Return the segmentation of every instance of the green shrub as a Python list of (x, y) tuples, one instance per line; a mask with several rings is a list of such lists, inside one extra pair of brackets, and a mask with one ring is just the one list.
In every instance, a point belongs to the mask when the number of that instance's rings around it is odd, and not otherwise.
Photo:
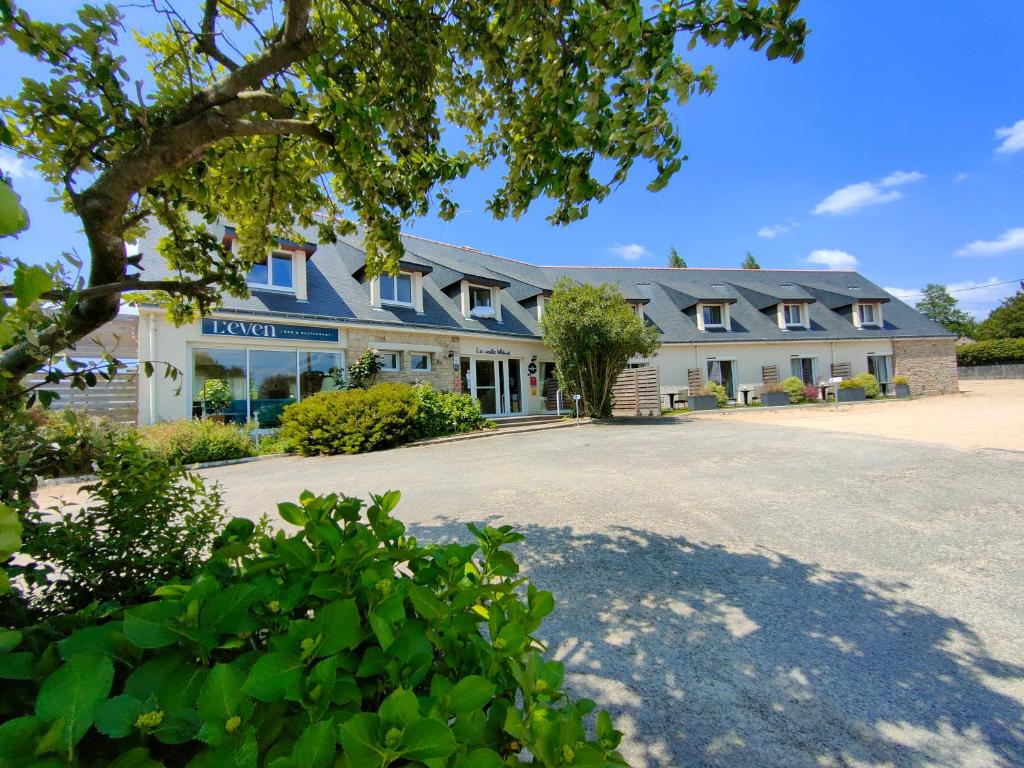
[(909, 378), (904, 375), (898, 374), (893, 377), (893, 385), (909, 385)]
[(263, 455), (283, 453), (287, 453), (292, 451), (291, 443), (282, 435), (280, 430), (267, 434), (261, 435), (258, 440), (257, 451), (258, 455)]
[(219, 487), (207, 488), (198, 475), (189, 473), (142, 448), (133, 434), (112, 442), (107, 452), (96, 459), (97, 481), (82, 488), (89, 498), (82, 504), (42, 511), (35, 509), (26, 513), (24, 543), (20, 552), (32, 559), (32, 563), (15, 571), (24, 587), (22, 594), (32, 614), (51, 614), (82, 609), (94, 602), (136, 603), (151, 598), (153, 589), (172, 578), (192, 578), (224, 520)]
[(957, 364), (961, 366), (975, 366), (1001, 364), (1015, 364), (1024, 363), (1024, 338), (1006, 338), (972, 343), (961, 345), (956, 348)]
[(93, 474), (95, 461), (109, 450), (112, 442), (119, 439), (130, 430), (107, 420), (71, 410), (56, 411), (36, 411), (32, 412), (37, 421), (40, 438), (55, 447), (40, 474), (47, 477)]
[(849, 378), (841, 380), (839, 387), (842, 389), (848, 389), (859, 388), (863, 385), (854, 378)]
[(255, 448), (249, 433), (245, 428), (208, 419), (198, 420), (181, 420), (156, 424), (140, 429), (141, 444), (150, 451), (168, 461), (187, 464), (243, 458), (255, 455)]
[(866, 398), (877, 398), (880, 393), (880, 386), (876, 377), (869, 373), (865, 372), (853, 377), (851, 381), (855, 382), (855, 386), (864, 388)]
[(781, 387), (788, 394), (791, 404), (803, 403), (805, 399), (805, 384), (799, 377), (791, 376), (782, 381)]
[(698, 394), (703, 395), (716, 397), (717, 404), (720, 408), (728, 404), (728, 396), (724, 385), (714, 381), (708, 381)]
[(250, 554), (255, 527), (249, 520), (233, 519), (221, 536), (205, 570), (190, 582), (165, 584), (153, 600), (103, 618), (79, 616), (87, 625), (60, 639), (52, 627), (2, 632), (0, 639), (8, 679), (0, 691), (0, 764), (33, 765), (308, 768), (425, 765), (435, 768), (519, 766), (527, 753), (542, 766), (624, 766), (616, 749), (621, 738), (605, 711), (592, 720), (593, 701), (571, 701), (563, 691), (564, 665), (543, 658), (536, 632), (555, 604), (552, 595), (529, 584), (506, 546), (523, 538), (508, 527), (476, 529), (476, 544), (420, 545), (391, 514), (400, 494), (377, 496), (362, 518), (362, 501), (334, 496), (316, 497), (306, 492), (298, 504), (280, 504), (280, 515), (299, 532), (258, 537), (258, 553)]
[(415, 437), (420, 438), (437, 437), (468, 432), (481, 429), (488, 423), (482, 415), (479, 401), (468, 394), (436, 390), (429, 384), (420, 384), (413, 387), (417, 400), (417, 411), (415, 421)]
[(365, 390), (355, 389), (342, 392), (321, 392), (286, 408), (282, 417), (281, 435), (302, 455), (351, 454), (386, 448), (401, 444), (411, 439), (415, 431), (418, 399), (411, 385), (393, 383), (382, 383)]

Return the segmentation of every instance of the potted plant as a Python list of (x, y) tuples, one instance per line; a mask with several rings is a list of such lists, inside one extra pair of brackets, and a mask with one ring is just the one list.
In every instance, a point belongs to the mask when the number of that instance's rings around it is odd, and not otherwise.
[(794, 376), (790, 376), (782, 382), (781, 387), (783, 391), (787, 394), (788, 402), (784, 403), (785, 405), (802, 403), (805, 398), (805, 384), (801, 378)]
[(790, 396), (783, 388), (782, 384), (778, 383), (764, 384), (760, 396), (761, 403), (765, 406), (788, 406), (790, 403)]
[(703, 388), (689, 398), (689, 406), (692, 411), (716, 409), (725, 405), (729, 401), (724, 386), (714, 381), (709, 381)]
[(840, 402), (851, 402), (864, 401), (866, 398), (865, 388), (857, 378), (845, 379), (840, 383), (836, 398)]
[(896, 397), (901, 398), (909, 398), (911, 394), (908, 377), (904, 375), (896, 375), (893, 379), (893, 383)]
[(228, 410), (234, 400), (230, 385), (223, 379), (212, 378), (206, 380), (197, 395), (194, 402), (200, 405), (200, 415), (220, 421), (225, 421), (224, 412)]

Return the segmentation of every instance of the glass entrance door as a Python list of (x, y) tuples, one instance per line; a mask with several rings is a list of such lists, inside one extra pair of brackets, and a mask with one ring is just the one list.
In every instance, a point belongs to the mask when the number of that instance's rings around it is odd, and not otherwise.
[(474, 360), (473, 395), (480, 403), (482, 412), (486, 415), (499, 415), (497, 360)]
[(730, 360), (707, 360), (707, 376), (708, 380), (716, 382), (724, 386), (727, 395), (730, 399), (734, 399), (736, 395), (734, 373), (734, 361)]
[(461, 368), (463, 391), (468, 392), (480, 402), (482, 414), (489, 416), (503, 416), (521, 414), (523, 410), (521, 371), (520, 360), (470, 359), (463, 358)]

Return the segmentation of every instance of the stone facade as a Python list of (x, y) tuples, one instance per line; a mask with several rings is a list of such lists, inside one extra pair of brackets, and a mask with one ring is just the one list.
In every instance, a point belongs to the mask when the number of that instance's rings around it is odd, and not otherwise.
[[(378, 374), (376, 382), (394, 382), (414, 384), (428, 382), (439, 390), (455, 390), (456, 373), (453, 369), (452, 361), (459, 352), (459, 337), (446, 334), (433, 334), (411, 333), (390, 330), (352, 329), (347, 332), (348, 342), (346, 362), (349, 366), (360, 358), (366, 349), (371, 348), (383, 352), (398, 352), (401, 356), (400, 371), (383, 371)], [(431, 360), (431, 371), (412, 370), (410, 359), (412, 353), (429, 353)]]
[(912, 395), (955, 393), (959, 391), (955, 350), (956, 338), (906, 339), (893, 338), (892, 342), (895, 374), (908, 376)]

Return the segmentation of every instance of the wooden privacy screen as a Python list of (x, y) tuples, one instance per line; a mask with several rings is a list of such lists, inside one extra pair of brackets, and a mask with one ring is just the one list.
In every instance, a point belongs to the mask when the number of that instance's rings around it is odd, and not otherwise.
[[(117, 375), (109, 382), (99, 378), (96, 386), (83, 390), (72, 388), (66, 379), (57, 384), (46, 384), (39, 388), (58, 393), (59, 397), (52, 402), (50, 409), (55, 410), (72, 409), (76, 411), (86, 411), (89, 415), (105, 418), (117, 423), (126, 424), (136, 424), (138, 410), (138, 376), (134, 372)], [(32, 377), (24, 381), (26, 386), (35, 386), (44, 380), (38, 377)]]
[(833, 377), (852, 378), (852, 365), (848, 362), (843, 362), (841, 363), (833, 363), (831, 366), (831, 376)]
[(766, 366), (762, 366), (762, 382), (765, 384), (770, 384), (779, 383), (779, 376), (778, 367), (775, 365), (768, 365)]
[(703, 386), (703, 382), (700, 369), (696, 368), (690, 368), (688, 371), (688, 386), (691, 394), (696, 394)]
[(628, 369), (618, 376), (613, 387), (613, 412), (620, 415), (651, 416), (661, 415), (660, 369), (656, 367)]

